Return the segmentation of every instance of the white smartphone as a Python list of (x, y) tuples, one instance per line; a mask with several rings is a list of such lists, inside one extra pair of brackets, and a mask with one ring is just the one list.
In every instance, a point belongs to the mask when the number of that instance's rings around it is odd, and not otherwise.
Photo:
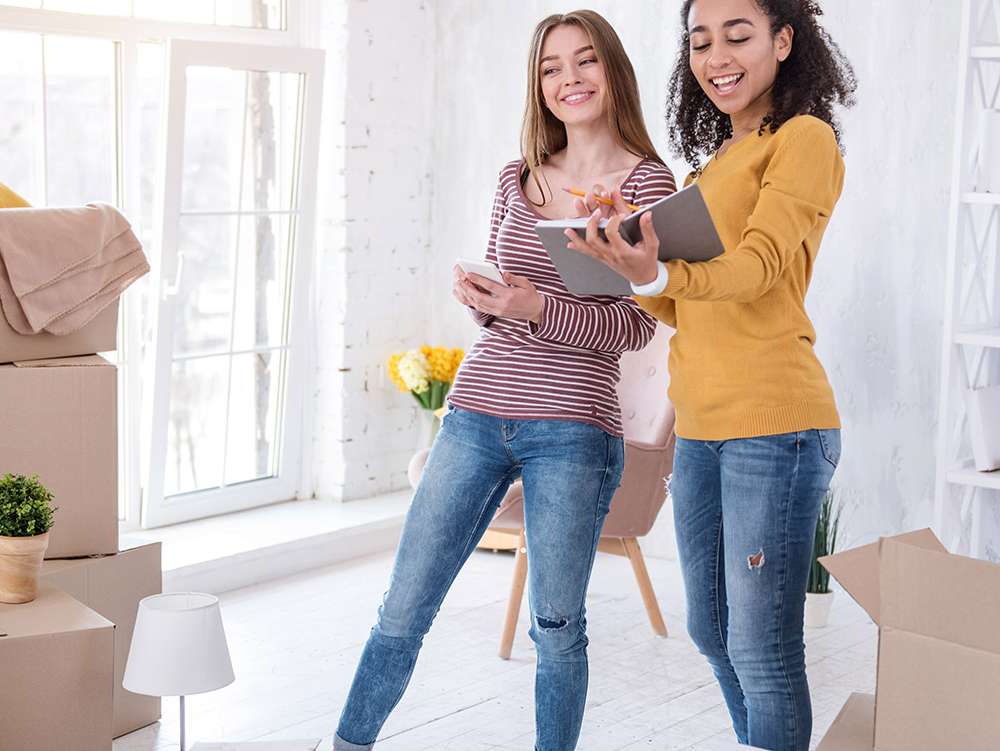
[(482, 260), (476, 260), (459, 257), (456, 261), (457, 265), (466, 273), (475, 273), (499, 284), (506, 286), (506, 284), (495, 266)]

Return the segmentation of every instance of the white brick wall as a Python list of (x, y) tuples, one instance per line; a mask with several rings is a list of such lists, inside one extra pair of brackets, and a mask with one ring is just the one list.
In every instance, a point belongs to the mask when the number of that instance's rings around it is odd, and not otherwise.
[(434, 14), (431, 3), (417, 0), (340, 0), (323, 3), (322, 42), (328, 51), (320, 198), (321, 229), (316, 258), (315, 401), (313, 416), (313, 493), (319, 497), (345, 499), (363, 498), (406, 486), (405, 468), (417, 441), (417, 413), (410, 398), (395, 391), (383, 369), (388, 353), (421, 344), (429, 337), (429, 297), (426, 289), (431, 191)]
[[(387, 383), (381, 367), (388, 353), (429, 340), (450, 346), (470, 345), (477, 330), (450, 297), (450, 269), (455, 255), (482, 256), (497, 169), (517, 154), (529, 34), (540, 17), (569, 7), (555, 0), (504, 3), (481, 0), (338, 0), (324, 3), (323, 39), (329, 53), (321, 212), (324, 222), (317, 264), (318, 311), (313, 490), (323, 497), (357, 498), (405, 485), (404, 466), (417, 442), (416, 410)], [(809, 303), (819, 334), (818, 349), (834, 383), (845, 424), (843, 463), (835, 481), (848, 501), (847, 543), (931, 522), (946, 220), (959, 18), (950, 4), (908, 0), (826, 2), (827, 26), (855, 65), (861, 85), (858, 108), (844, 117), (848, 151), (848, 183), (821, 254)], [(667, 154), (662, 100), (674, 56), (679, 0), (594, 1), (588, 6), (606, 14), (620, 32), (636, 66), (652, 136), (680, 178), (686, 168)], [(984, 548), (1000, 556), (1000, 506), (990, 510)], [(649, 542), (654, 551), (669, 552), (669, 534), (659, 529)]]

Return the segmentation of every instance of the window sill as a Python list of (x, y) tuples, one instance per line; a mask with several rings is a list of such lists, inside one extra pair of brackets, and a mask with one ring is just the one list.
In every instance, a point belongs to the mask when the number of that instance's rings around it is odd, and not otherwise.
[(346, 502), (313, 500), (287, 502), (236, 513), (149, 530), (129, 531), (121, 535), (121, 548), (158, 541), (163, 543), (163, 591), (199, 591), (219, 593), (347, 560), (390, 550), (396, 545), (410, 501), (411, 491), (406, 490), (370, 499)]

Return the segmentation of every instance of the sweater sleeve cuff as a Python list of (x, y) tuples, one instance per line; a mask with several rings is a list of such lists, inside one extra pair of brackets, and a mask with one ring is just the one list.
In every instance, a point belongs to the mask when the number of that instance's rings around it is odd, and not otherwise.
[(526, 321), (529, 333), (537, 338), (552, 339), (559, 329), (562, 316), (562, 307), (560, 301), (545, 294), (539, 293), (543, 301), (543, 306), (540, 318), (540, 323), (536, 324), (531, 321)]
[(668, 274), (668, 281), (664, 290), (656, 296), (677, 298), (687, 285), (688, 281), (689, 272), (686, 264), (682, 261), (673, 260), (666, 263)]

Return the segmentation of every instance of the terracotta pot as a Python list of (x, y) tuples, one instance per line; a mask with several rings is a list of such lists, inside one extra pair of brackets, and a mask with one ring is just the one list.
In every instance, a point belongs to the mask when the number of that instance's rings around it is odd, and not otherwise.
[(827, 593), (807, 593), (806, 597), (805, 612), (805, 626), (808, 628), (823, 628), (828, 624), (830, 612), (834, 597), (835, 592), (832, 591)]
[(38, 579), (44, 555), (49, 542), (49, 532), (43, 534), (29, 537), (8, 537), (0, 536), (0, 603), (17, 604), (31, 602), (37, 595)]

